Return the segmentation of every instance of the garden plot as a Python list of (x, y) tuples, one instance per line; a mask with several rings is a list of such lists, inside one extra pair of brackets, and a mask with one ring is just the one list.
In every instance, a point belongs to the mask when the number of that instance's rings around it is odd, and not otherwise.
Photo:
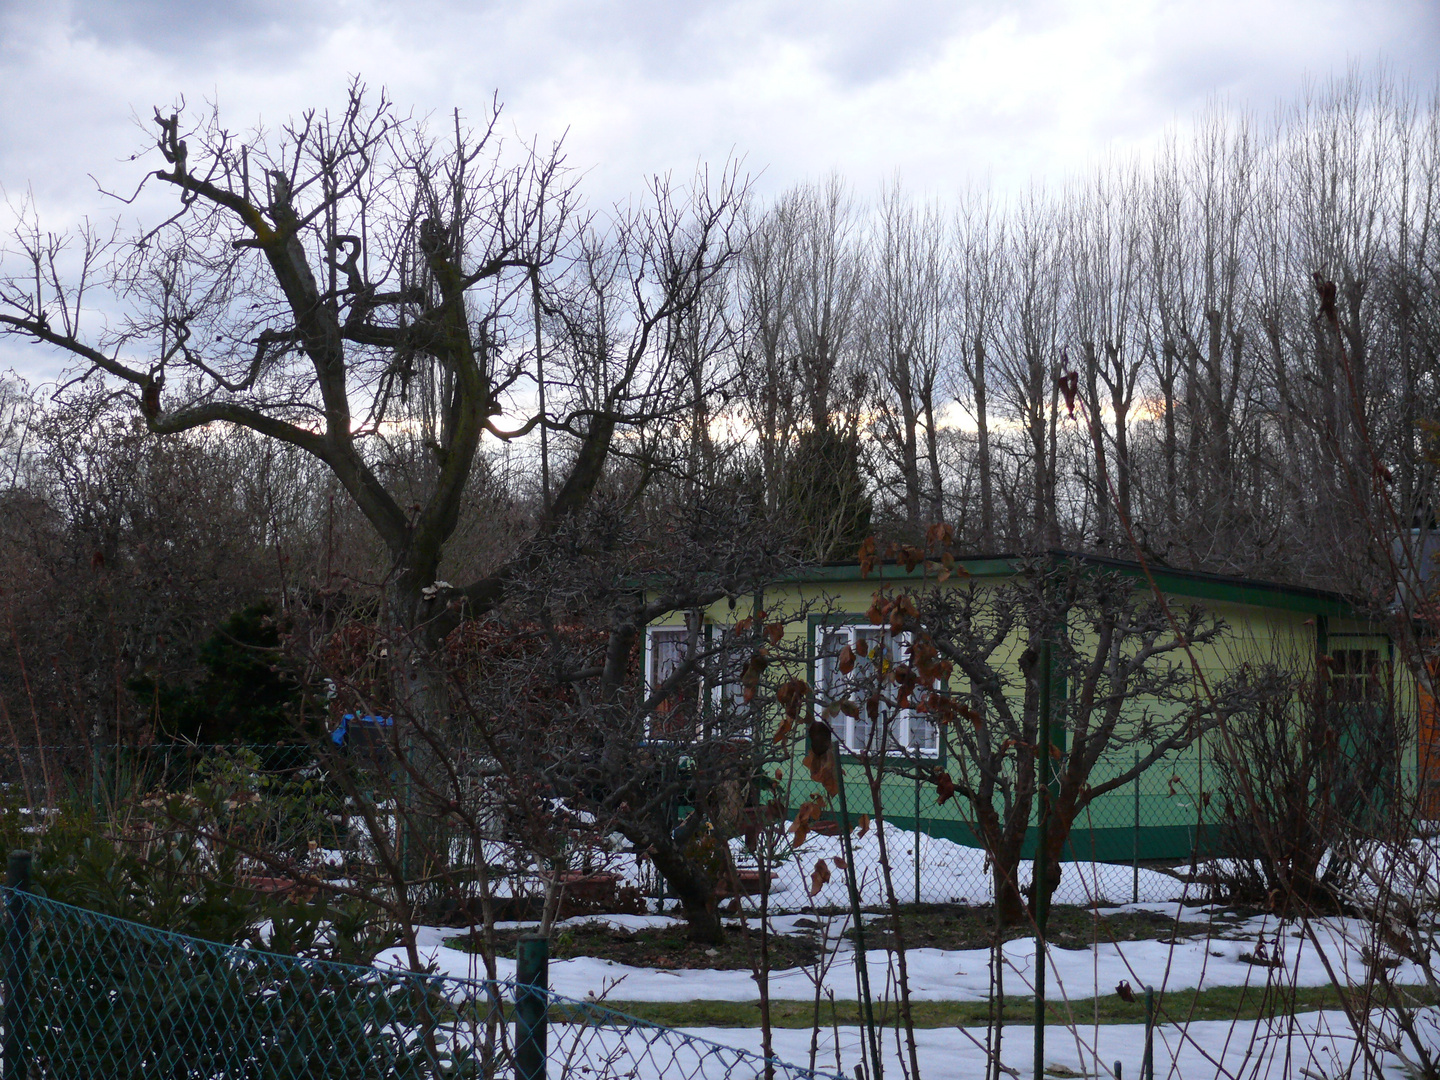
[[(1147, 984), (1165, 993), (1244, 988), (1329, 988), (1332, 974), (1352, 987), (1372, 984), (1374, 958), (1364, 946), (1373, 936), (1361, 921), (1336, 917), (1312, 923), (1325, 955), (1291, 923), (1226, 906), (1183, 901), (1202, 890), (1170, 875), (1142, 870), (1137, 877), (1141, 903), (1126, 903), (1136, 882), (1129, 868), (1067, 863), (1056, 902), (1065, 933), (1054, 933), (1048, 952), (1049, 1017), (1045, 1071), (1051, 1076), (1109, 1076), (1117, 1059), (1128, 1076), (1138, 1075), (1143, 1028), (1133, 1023), (1087, 1023), (1091, 999), (1114, 995), (1122, 981), (1140, 993)], [(973, 925), (945, 936), (924, 919), (959, 921), (957, 904), (984, 905), (991, 899), (983, 851), (921, 835), (919, 897), (915, 889), (913, 833), (887, 825), (885, 834), (895, 898), (901, 905), (922, 904), (902, 914), (911, 941), (962, 942), (962, 947), (908, 947), (906, 953), (910, 999), (918, 1003), (985, 1003), (990, 999), (992, 949), (978, 943)], [(1335, 1077), (1356, 1073), (1357, 1044), (1345, 1015), (1311, 999), (1318, 1011), (1269, 1019), (1160, 1024), (1155, 1031), (1157, 1076)], [(834, 859), (846, 857), (841, 838), (812, 834), (794, 856), (779, 866), (770, 895), (771, 933), (822, 942), (828, 959), (818, 977), (820, 996), (851, 1004), (858, 1000), (859, 975), (847, 883)], [(574, 952), (586, 934), (571, 932), (569, 955), (551, 957), (548, 983), (561, 996), (637, 1003), (754, 1003), (760, 992), (752, 972), (732, 962), (697, 967), (677, 955), (663, 958), (653, 966)], [(893, 1075), (903, 1075), (904, 1035), (893, 1030), (897, 964), (887, 942), (886, 887), (880, 871), (880, 837), (873, 831), (851, 839), (868, 932), (865, 958), (876, 999), (888, 1001), (883, 1051)], [(985, 1030), (954, 1025), (915, 1031), (922, 1076), (984, 1075)], [(461, 930), (429, 926), (420, 930), (421, 952), (440, 974), (483, 978), (481, 958), (449, 945)], [(1033, 939), (1020, 935), (1002, 945), (1006, 995), (1017, 1004), (1034, 991), (1037, 953)], [(852, 1075), (861, 1058), (861, 1029), (841, 1025), (818, 1032), (816, 1067)], [(557, 923), (561, 935), (586, 922), (622, 934), (683, 929), (681, 918), (664, 914), (591, 916)], [(816, 996), (816, 967), (792, 966), (769, 972), (768, 993), (777, 1002), (812, 1002)], [(1027, 1025), (1006, 1027), (1003, 1060), (1011, 1076), (1032, 1076), (1032, 1039)], [(772, 1050), (781, 1060), (810, 1061), (812, 1030), (777, 1025)], [(724, 1044), (759, 1051), (759, 1028), (687, 1026), (680, 1030)], [(1414, 963), (1385, 957), (1394, 984), (1420, 984), (1424, 977)], [(1120, 929), (1124, 917), (1155, 920), (1128, 940), (1106, 940), (1108, 929)], [(814, 863), (829, 861), (832, 876), (810, 895)], [(637, 1034), (611, 1029), (590, 1037), (616, 1041), (616, 1050)], [(1383, 1075), (1404, 1076), (1404, 1062), (1382, 1055)], [(515, 976), (514, 961), (501, 954), (495, 963), (501, 979)], [(749, 931), (755, 933), (757, 896), (746, 899)], [(1425, 1009), (1420, 1020), (1433, 1027), (1440, 1017)], [(404, 963), (398, 949), (387, 960)]]
[[(1193, 930), (1163, 940), (1107, 941), (1103, 925), (1080, 948), (1050, 947), (1048, 984), (1054, 997), (1086, 998), (1113, 993), (1121, 981), (1173, 990), (1266, 985), (1322, 986), (1330, 984), (1326, 961), (1343, 981), (1360, 986), (1369, 976), (1365, 926), (1351, 919), (1320, 920), (1316, 923), (1325, 958), (1292, 927), (1267, 916), (1226, 920), (1224, 906), (1201, 910), (1178, 902), (1188, 887), (1171, 875), (1142, 869), (1138, 874), (1141, 904), (1122, 904), (1109, 912), (1154, 912), (1170, 920), (1195, 924)], [(779, 865), (770, 898), (772, 931), (778, 934), (825, 934), (836, 954), (824, 973), (821, 990), (840, 1000), (856, 1000), (858, 980), (848, 914), (808, 915), (805, 911), (845, 912), (849, 899), (844, 873), (837, 868), (811, 897), (813, 864), (843, 858), (842, 837), (811, 834), (794, 857)], [(637, 965), (591, 956), (552, 959), (549, 967), (552, 990), (567, 996), (609, 995), (623, 1000), (653, 1002), (692, 1000), (752, 1001), (759, 992), (750, 971)], [(911, 948), (906, 953), (911, 997), (923, 1001), (984, 1001), (990, 993), (990, 948)], [(991, 899), (983, 851), (921, 834), (920, 903), (986, 903)], [(1128, 867), (1065, 863), (1055, 904), (1092, 906), (1108, 899), (1104, 884), (1122, 870), (1127, 901), (1134, 880)], [(439, 973), (472, 978), (484, 973), (479, 957), (445, 944), (462, 932), (437, 926), (420, 930), (422, 953)], [(880, 869), (880, 836), (873, 830), (851, 839), (862, 903), (872, 910), (885, 907), (886, 891)], [(908, 904), (917, 899), (910, 865), (916, 834), (886, 824), (885, 834), (897, 902)], [(1036, 952), (1032, 938), (1022, 937), (1003, 944), (1007, 992), (1023, 996), (1035, 982)], [(776, 999), (807, 1000), (815, 995), (813, 968), (792, 967), (770, 971), (770, 995)], [(678, 926), (673, 914), (602, 916), (598, 921), (622, 931)], [(892, 957), (884, 948), (870, 948), (865, 955), (875, 985), (882, 985)], [(1421, 982), (1421, 972), (1408, 960), (1395, 967), (1390, 977), (1400, 984)], [(634, 857), (615, 855), (610, 865), (627, 880), (639, 870)], [(514, 960), (502, 955), (495, 961), (501, 978), (513, 976)], [(403, 963), (400, 950), (392, 950), (381, 962)], [(751, 912), (760, 898), (748, 897)]]

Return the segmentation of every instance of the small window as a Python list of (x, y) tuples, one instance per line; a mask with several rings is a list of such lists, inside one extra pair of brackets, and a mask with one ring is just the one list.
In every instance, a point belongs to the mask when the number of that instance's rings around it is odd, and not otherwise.
[(1332, 696), (1335, 701), (1349, 703), (1373, 703), (1381, 700), (1380, 664), (1378, 650), (1369, 649), (1343, 649), (1333, 651), (1331, 672)]
[[(671, 741), (692, 741), (702, 735), (746, 738), (750, 704), (745, 701), (739, 675), (748, 651), (730, 647), (730, 636), (720, 628), (707, 624), (693, 632), (686, 626), (648, 628), (645, 667), (645, 694), (648, 699), (693, 660), (692, 669), (653, 708), (647, 724), (648, 738)], [(701, 689), (708, 686), (708, 695)]]
[(737, 637), (732, 627), (707, 626), (711, 636), (710, 646), (712, 654), (705, 665), (706, 680), (710, 685), (710, 698), (713, 718), (732, 735), (743, 737), (744, 732), (728, 730), (739, 726), (734, 721), (749, 717), (752, 705), (745, 700), (741, 676), (750, 655), (754, 649), (753, 641)]
[[(842, 711), (830, 720), (843, 747), (851, 753), (876, 752), (883, 731), (886, 754), (935, 757), (940, 753), (939, 728), (914, 708), (895, 709), (895, 684), (885, 682), (885, 675), (909, 659), (909, 634), (893, 635), (887, 628), (871, 624), (820, 628), (817, 639), (816, 681), (819, 707), (842, 700), (854, 701), (858, 715), (853, 717)], [(841, 657), (848, 645), (855, 660), (849, 674), (841, 671)], [(938, 691), (938, 685), (912, 691), (911, 701), (919, 705), (922, 695)], [(879, 692), (880, 702), (873, 720), (866, 703)]]
[[(698, 730), (699, 682), (698, 672), (691, 672), (684, 678), (653, 707), (647, 726), (649, 738), (672, 741), (693, 740)], [(648, 629), (645, 671), (645, 693), (647, 700), (678, 673), (691, 657), (691, 632), (685, 627), (658, 627)]]

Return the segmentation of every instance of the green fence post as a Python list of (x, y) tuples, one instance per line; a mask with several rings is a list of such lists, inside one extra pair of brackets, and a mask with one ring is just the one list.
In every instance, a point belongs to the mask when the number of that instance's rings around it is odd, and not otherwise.
[(919, 768), (917, 762), (914, 790), (914, 832), (913, 841), (914, 903), (918, 906), (921, 900), (921, 855), (920, 851), (921, 835), (920, 815), (921, 795), (921, 786)]
[(9, 889), (4, 976), (4, 1015), (3, 1080), (25, 1080), (27, 1073), (26, 1049), (29, 1014), (30, 921), (25, 896), (30, 887), (32, 857), (29, 852), (17, 851), (9, 855), (6, 884)]
[(1141, 1070), (1141, 1080), (1153, 1080), (1154, 1071), (1153, 1052), (1154, 991), (1152, 986), (1146, 985), (1145, 990), (1145, 1024), (1144, 1047)]
[(517, 950), (516, 991), (516, 1080), (545, 1080), (547, 1055), (548, 969), (548, 936), (527, 933), (519, 938)]
[(1135, 776), (1133, 784), (1134, 822), (1132, 834), (1132, 903), (1138, 903), (1138, 868), (1140, 844), (1140, 788), (1139, 755), (1137, 746), (1134, 752), (1134, 762)]
[(1039, 800), (1036, 848), (1032, 871), (1036, 951), (1034, 1023), (1034, 1076), (1043, 1077), (1045, 1032), (1047, 955), (1046, 945), (1049, 899), (1047, 886), (1048, 862), (1048, 827), (1051, 801), (1050, 780), (1052, 664), (1051, 643), (1047, 634), (1040, 644), (1039, 669), (1040, 673), (1038, 758), (1039, 762), (1037, 793)]
[(846, 864), (845, 875), (855, 933), (854, 953), (864, 1035), (862, 1039), (862, 1058), (868, 1050), (870, 1061), (868, 1080), (883, 1080), (883, 1068), (878, 1031), (874, 1017), (873, 1001), (870, 986), (864, 924), (851, 831), (851, 820), (848, 809), (846, 781), (838, 749), (832, 746), (837, 771), (842, 850)]

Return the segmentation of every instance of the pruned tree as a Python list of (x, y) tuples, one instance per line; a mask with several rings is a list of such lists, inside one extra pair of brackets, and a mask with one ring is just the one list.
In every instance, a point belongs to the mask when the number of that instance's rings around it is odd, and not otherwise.
[(950, 346), (952, 280), (946, 232), (938, 205), (915, 206), (897, 184), (882, 195), (872, 267), (868, 283), (862, 350), (866, 368), (876, 372), (874, 433), (879, 458), (885, 465), (877, 474), (910, 540), (918, 539), (927, 525), (944, 517), (944, 479), (941, 468), (938, 389), (940, 370)]

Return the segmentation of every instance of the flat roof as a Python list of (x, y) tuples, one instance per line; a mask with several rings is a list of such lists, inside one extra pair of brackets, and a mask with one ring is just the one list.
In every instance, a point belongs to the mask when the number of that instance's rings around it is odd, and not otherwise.
[[(1351, 598), (1333, 591), (1152, 564), (1060, 549), (1039, 553), (1055, 559), (1066, 559), (1143, 578), (1148, 570), (1156, 585), (1166, 594), (1346, 618), (1365, 619), (1373, 617)], [(862, 578), (858, 561), (829, 562), (787, 574), (780, 580), (792, 582), (874, 582), (905, 580), (921, 581), (926, 577), (923, 565), (908, 573), (901, 565), (878, 563), (868, 576)], [(956, 556), (956, 561), (973, 579), (1013, 575), (1020, 560), (1035, 557), (1009, 553), (992, 555)]]

